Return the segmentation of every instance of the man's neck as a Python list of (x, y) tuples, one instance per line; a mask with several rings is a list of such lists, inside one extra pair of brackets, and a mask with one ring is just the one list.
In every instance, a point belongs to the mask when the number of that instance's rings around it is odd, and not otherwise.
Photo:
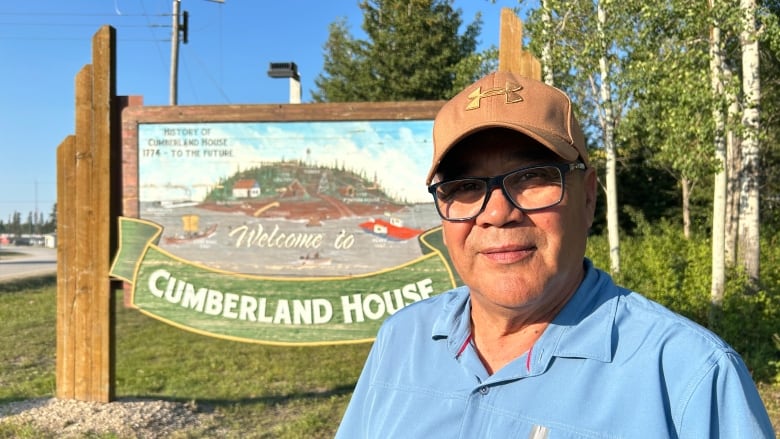
[(524, 326), (522, 329), (511, 332), (498, 331), (494, 328), (484, 326), (472, 329), (472, 334), (474, 346), (487, 372), (491, 375), (529, 350), (540, 337), (548, 325), (548, 322), (539, 322)]
[(516, 309), (512, 310), (497, 308), (487, 309), (480, 304), (472, 300), (471, 307), (471, 327), (473, 343), (488, 373), (492, 374), (510, 362), (519, 357), (529, 350), (542, 335), (544, 331), (568, 301), (574, 291), (543, 308), (534, 307), (530, 309)]

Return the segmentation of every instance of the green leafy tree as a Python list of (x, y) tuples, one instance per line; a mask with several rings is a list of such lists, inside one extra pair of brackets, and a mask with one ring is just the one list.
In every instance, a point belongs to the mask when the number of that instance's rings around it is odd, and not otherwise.
[(626, 58), (627, 74), (636, 104), (634, 116), (641, 120), (645, 131), (644, 144), (654, 152), (649, 157), (649, 164), (670, 174), (677, 180), (681, 192), (683, 233), (687, 237), (691, 235), (691, 207), (692, 193), (699, 183), (713, 175), (717, 168), (713, 149), (715, 128), (712, 117), (713, 100), (712, 89), (707, 86), (710, 74), (708, 11), (695, 3), (674, 0), (648, 6), (644, 4), (639, 11), (644, 18), (637, 28), (639, 38)]
[(460, 9), (453, 9), (453, 0), (366, 0), (360, 4), (364, 17), (363, 27), (367, 40), (354, 39), (350, 34), (346, 21), (342, 19), (330, 25), (329, 38), (325, 45), (325, 57), (323, 71), (315, 80), (316, 90), (312, 92), (313, 100), (319, 102), (433, 100), (450, 98), (458, 89), (474, 80), (490, 62), (490, 53), (480, 55), (476, 53), (477, 38), (481, 30), (480, 15), (459, 34), (462, 23)]
[[(705, 230), (718, 221), (718, 230), (727, 230), (726, 237), (737, 236), (742, 265), (755, 284), (759, 277), (759, 225), (772, 224), (777, 216), (777, 151), (778, 125), (767, 122), (776, 119), (778, 96), (774, 88), (763, 84), (777, 83), (780, 40), (777, 0), (695, 3), (679, 0), (664, 0), (651, 3), (635, 0), (572, 1), (540, 0), (540, 10), (532, 13), (528, 27), (532, 50), (550, 63), (555, 84), (569, 92), (578, 107), (593, 145), (597, 146), (593, 154), (597, 167), (618, 164), (620, 192), (651, 195), (636, 198), (643, 212), (662, 211), (651, 191), (659, 187), (660, 174), (676, 181), (678, 194), (670, 199), (680, 200), (674, 216), (681, 219), (686, 237), (691, 235), (695, 226)], [(614, 128), (617, 154), (609, 155), (608, 136), (598, 136)], [(737, 239), (729, 238), (712, 252), (727, 255)], [(635, 184), (649, 179), (632, 178), (640, 173), (654, 179), (642, 187)], [(625, 223), (626, 196), (619, 197)], [(716, 197), (721, 208), (710, 207)], [(612, 126), (606, 110), (613, 110)], [(610, 255), (616, 247), (610, 238)], [(609, 195), (610, 179), (605, 180)]]
[(617, 2), (613, 0), (591, 1), (579, 1), (545, 0), (539, 11), (533, 13), (528, 27), (532, 43), (530, 48), (552, 66), (544, 66), (545, 80), (567, 91), (579, 108), (580, 118), (589, 137), (602, 148), (594, 157), (594, 164), (604, 169), (601, 179), (606, 197), (607, 228), (610, 242), (611, 271), (616, 274), (620, 269), (618, 225), (617, 179), (616, 175), (619, 149), (615, 141), (615, 133), (623, 116), (632, 103), (625, 97), (625, 80), (621, 70), (620, 55), (625, 52), (625, 45), (631, 30), (628, 2)]
[[(677, 180), (684, 195), (673, 198), (688, 206), (692, 187), (712, 172), (712, 121), (705, 109), (711, 108), (710, 88), (701, 86), (708, 76), (707, 17), (705, 6), (679, 0), (667, 0), (651, 3), (630, 0), (593, 2), (589, 1), (565, 2), (558, 0), (546, 0), (543, 8), (532, 13), (528, 28), (533, 52), (542, 53), (551, 38), (550, 58), (556, 85), (568, 91), (577, 105), (591, 142), (597, 148), (593, 155), (597, 165), (607, 167), (611, 160), (617, 167), (620, 205), (627, 198), (623, 193), (644, 194), (635, 200), (649, 200), (648, 217), (654, 217), (659, 201), (652, 192), (655, 185), (634, 176), (638, 169), (628, 167), (634, 165), (652, 169), (646, 176), (662, 171)], [(612, 158), (606, 156), (607, 129), (614, 129)], [(628, 188), (624, 184), (627, 178), (641, 186)], [(621, 227), (627, 223), (625, 213), (620, 220)], [(654, 177), (657, 182), (665, 177)]]
[(780, 15), (780, 2), (774, 2), (770, 9), (766, 11), (766, 18), (763, 25), (768, 31), (763, 34), (766, 38), (765, 43), (761, 47), (761, 59), (760, 63), (762, 87), (762, 130), (765, 134), (762, 151), (761, 166), (763, 173), (761, 208), (761, 227), (771, 231), (777, 231), (780, 226), (780, 35), (778, 22)]

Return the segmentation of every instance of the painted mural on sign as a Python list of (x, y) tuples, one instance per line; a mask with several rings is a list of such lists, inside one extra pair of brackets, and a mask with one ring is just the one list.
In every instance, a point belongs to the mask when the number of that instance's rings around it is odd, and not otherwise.
[(423, 182), (430, 159), (431, 121), (342, 121), (338, 122), (275, 122), (196, 124), (142, 124), (139, 128), (139, 217), (164, 226), (160, 247), (179, 257), (231, 272), (266, 275), (295, 276), (350, 275), (371, 272), (400, 264), (420, 256), (422, 252), (416, 238), (424, 231), (438, 225), (439, 221)]
[(246, 341), (287, 344), (339, 343), (371, 340), (383, 319), (412, 303), (456, 286), (458, 282), (441, 243), (440, 222), (423, 182), (431, 158), (431, 120), (400, 121), (260, 122), (138, 124), (138, 218), (120, 219), (120, 246), (111, 274), (132, 284), (133, 307), (168, 323), (208, 335)]

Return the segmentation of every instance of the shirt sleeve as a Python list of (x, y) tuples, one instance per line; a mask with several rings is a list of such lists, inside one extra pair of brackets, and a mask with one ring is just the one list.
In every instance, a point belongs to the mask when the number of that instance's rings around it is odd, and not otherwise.
[(697, 383), (692, 383), (692, 390), (688, 401), (683, 410), (679, 424), (679, 438), (702, 438), (706, 437), (772, 439), (776, 437), (764, 405), (747, 368), (741, 358), (733, 350), (721, 351), (720, 355)]

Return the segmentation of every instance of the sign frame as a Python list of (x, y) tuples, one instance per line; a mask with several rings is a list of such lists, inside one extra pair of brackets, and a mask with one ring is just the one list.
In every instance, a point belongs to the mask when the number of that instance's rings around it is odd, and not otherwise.
[[(122, 114), (122, 206), (125, 217), (119, 219), (120, 239), (119, 250), (112, 266), (112, 276), (125, 281), (125, 305), (139, 309), (143, 313), (177, 327), (204, 335), (238, 341), (276, 345), (310, 345), (370, 342), (374, 336), (361, 336), (350, 339), (297, 340), (250, 337), (206, 329), (211, 327), (173, 320), (153, 310), (140, 307), (133, 301), (133, 281), (140, 272), (140, 258), (136, 263), (131, 277), (127, 260), (123, 272), (119, 258), (128, 254), (127, 248), (135, 245), (123, 245), (122, 227), (137, 219), (139, 229), (154, 227), (141, 218), (139, 179), (139, 127), (151, 124), (217, 124), (222, 123), (333, 122), (432, 121), (444, 101), (412, 101), (406, 102), (285, 104), (155, 107), (144, 107), (131, 97)], [(459, 280), (453, 271), (438, 231), (431, 228), (418, 238), (424, 252), (435, 253), (441, 271), (445, 272), (448, 279), (447, 289), (456, 286)], [(146, 246), (142, 248), (140, 257), (152, 254), (169, 258), (164, 264), (186, 262), (160, 249), (155, 240), (160, 240), (160, 232), (151, 233)], [(404, 288), (414, 286), (415, 280), (395, 289), (395, 300), (403, 305), (399, 291), (403, 288), (407, 299), (423, 298), (429, 293), (426, 281), (416, 282), (421, 290), (417, 294)], [(239, 272), (229, 273), (216, 269), (215, 275), (231, 275), (244, 279), (253, 277)], [(332, 281), (327, 278), (311, 278), (303, 281)], [(255, 281), (269, 280), (266, 276), (256, 276)], [(385, 302), (389, 305), (392, 301), (385, 290)], [(377, 329), (383, 318), (378, 320), (370, 330)], [(367, 304), (366, 313), (377, 304)], [(386, 276), (390, 270), (384, 269), (379, 274)], [(413, 265), (417, 262), (403, 264), (402, 268)], [(261, 316), (270, 321), (271, 316)], [(239, 334), (247, 334), (246, 328)]]

